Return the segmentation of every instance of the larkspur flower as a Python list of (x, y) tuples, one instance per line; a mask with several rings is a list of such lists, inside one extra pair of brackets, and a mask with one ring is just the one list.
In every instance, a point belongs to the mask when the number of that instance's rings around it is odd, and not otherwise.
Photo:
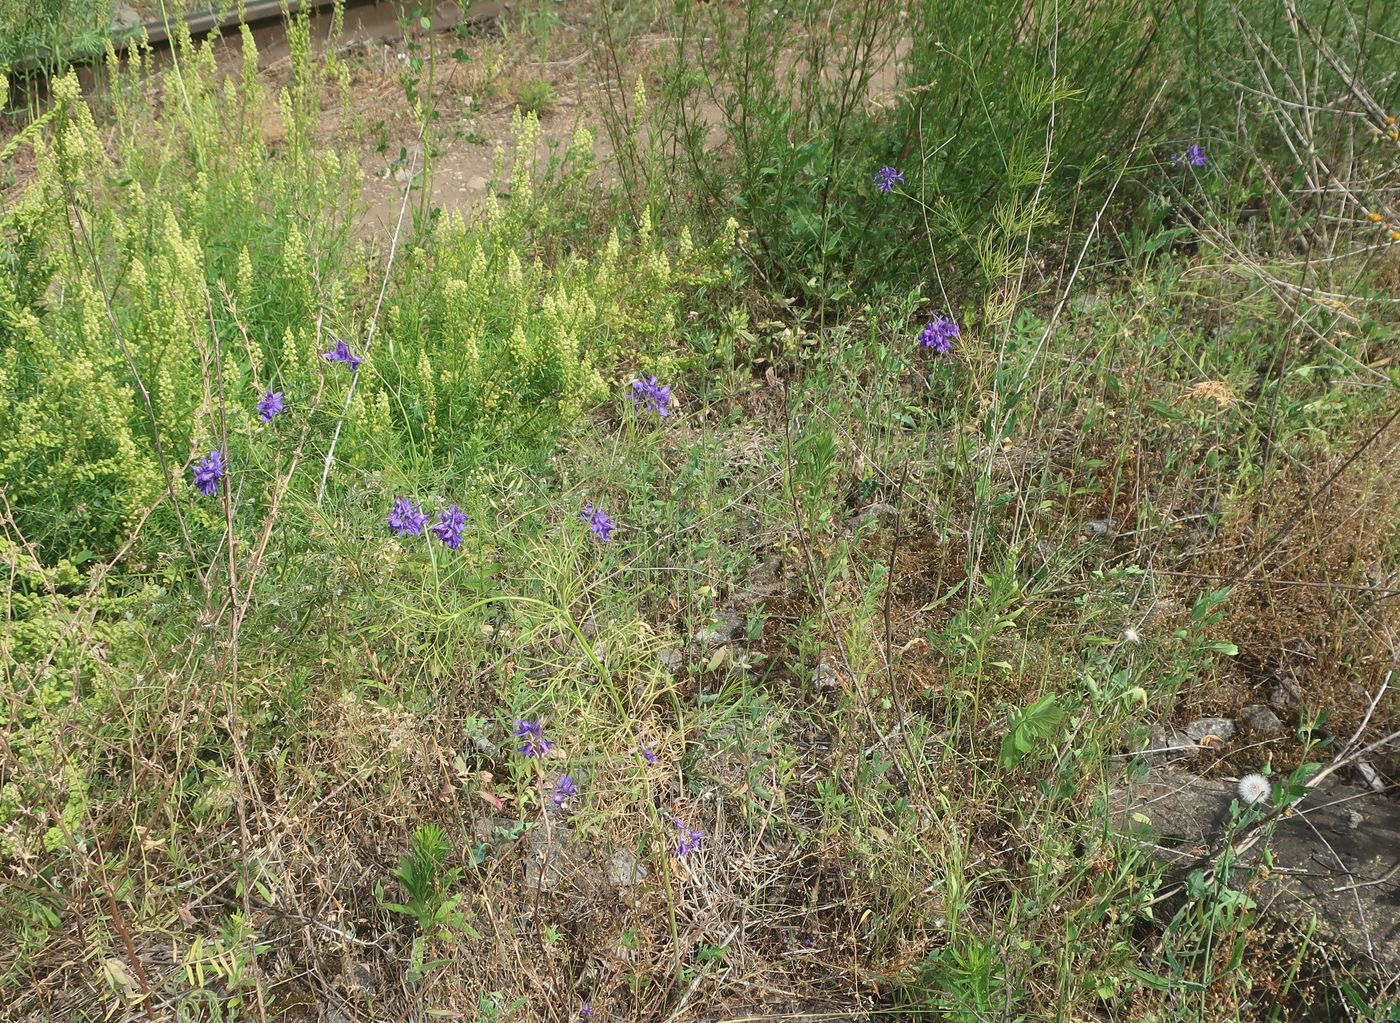
[(677, 830), (679, 840), (674, 852), (677, 857), (684, 857), (697, 850), (704, 836), (703, 832), (689, 829), (680, 818), (673, 818), (673, 823)]
[(1198, 144), (1193, 144), (1187, 148), (1184, 154), (1175, 153), (1170, 155), (1170, 160), (1174, 168), (1183, 168), (1188, 162), (1191, 166), (1199, 168), (1207, 165), (1207, 157), (1205, 149)]
[(593, 1010), (590, 1002), (584, 1002), (579, 1011), (579, 1016), (584, 1019), (591, 1019), (593, 1015)]
[(941, 354), (946, 354), (951, 350), (954, 338), (958, 337), (960, 333), (960, 327), (952, 317), (945, 315), (939, 315), (927, 324), (919, 334), (918, 341), (920, 347), (929, 347)]
[(606, 542), (610, 541), (612, 533), (616, 527), (609, 515), (601, 509), (589, 502), (585, 504), (581, 517), (589, 523), (590, 530), (602, 541)]
[(449, 548), (453, 550), (460, 548), (462, 540), (462, 529), (468, 517), (454, 503), (449, 505), (447, 509), (439, 513), (439, 521), (432, 526), (433, 533)]
[(516, 719), (514, 735), (522, 740), (518, 748), (518, 752), (527, 757), (537, 757), (547, 755), (555, 745), (544, 736), (542, 723), (538, 721)]
[(661, 417), (667, 417), (672, 400), (669, 386), (660, 384), (654, 375), (633, 381), (631, 398), (635, 405), (648, 405)]
[(285, 408), (283, 392), (275, 392), (269, 389), (259, 401), (256, 407), (260, 417), (264, 423), (270, 423), (274, 417)]
[(427, 523), (427, 516), (419, 505), (408, 498), (398, 496), (387, 519), (389, 527), (400, 536), (412, 536), (421, 535)]
[(895, 184), (902, 184), (904, 179), (903, 173), (887, 165), (881, 167), (874, 179), (877, 189), (887, 193), (891, 191)]
[(335, 347), (330, 351), (322, 353), (322, 357), (328, 361), (345, 363), (352, 372), (356, 371), (364, 359), (360, 356), (356, 355), (344, 339), (336, 338)]
[(224, 478), (226, 469), (222, 453), (218, 450), (213, 450), (203, 459), (194, 465), (192, 469), (194, 486), (205, 496), (209, 497), (218, 496), (218, 481)]
[(644, 759), (649, 764), (655, 764), (658, 759), (657, 754), (648, 747), (644, 745), (639, 745), (637, 751)]
[(551, 799), (557, 809), (562, 810), (568, 801), (577, 795), (577, 785), (569, 775), (561, 775), (556, 783)]

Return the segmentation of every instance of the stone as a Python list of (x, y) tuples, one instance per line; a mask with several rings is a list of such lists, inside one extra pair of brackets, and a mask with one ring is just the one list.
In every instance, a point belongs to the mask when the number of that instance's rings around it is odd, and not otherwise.
[[(1281, 816), (1272, 827), (1269, 870), (1255, 875), (1261, 912), (1302, 927), (1309, 926), (1315, 913), (1320, 932), (1361, 961), (1374, 962), (1389, 976), (1400, 968), (1400, 906), (1397, 893), (1395, 851), (1400, 848), (1400, 805), (1368, 790), (1330, 780), (1303, 796), (1293, 813)], [(1120, 834), (1146, 842), (1145, 851), (1183, 871), (1197, 867), (1201, 850), (1213, 848), (1221, 841), (1236, 799), (1235, 785), (1228, 780), (1199, 778), (1173, 769), (1153, 768), (1142, 780), (1116, 788), (1109, 796), (1113, 826)], [(1254, 845), (1237, 862), (1236, 886), (1250, 884), (1244, 874), (1258, 863), (1262, 847)]]
[(617, 848), (613, 853), (607, 865), (607, 875), (610, 882), (621, 887), (627, 887), (641, 883), (647, 879), (649, 872), (646, 866), (640, 862), (632, 852), (624, 848)]
[(841, 684), (838, 674), (826, 661), (822, 661), (813, 669), (812, 682), (813, 687), (819, 690), (835, 688)]
[(1118, 523), (1115, 518), (1110, 517), (1092, 520), (1085, 523), (1082, 529), (1083, 534), (1091, 538), (1105, 538), (1117, 532)]
[(852, 528), (858, 529), (869, 524), (879, 525), (892, 524), (898, 514), (897, 509), (891, 504), (884, 502), (875, 502), (864, 509), (851, 520)]
[(739, 603), (746, 604), (760, 603), (770, 597), (781, 589), (781, 564), (775, 559), (770, 558), (756, 565), (736, 589), (735, 595)]
[(657, 654), (658, 661), (663, 669), (672, 675), (679, 672), (683, 665), (683, 657), (681, 651), (675, 647), (663, 647)]
[(533, 828), (526, 836), (525, 881), (527, 886), (533, 888), (538, 886), (541, 891), (551, 891), (557, 888), (579, 868), (579, 857), (570, 843), (570, 831), (556, 823), (548, 827)]
[(117, 35), (134, 29), (141, 25), (143, 21), (142, 15), (127, 4), (119, 1), (112, 8), (113, 17), (112, 28), (113, 33)]
[(1210, 735), (1224, 741), (1230, 740), (1235, 735), (1236, 727), (1232, 720), (1220, 717), (1206, 717), (1193, 720), (1186, 726), (1185, 733), (1192, 742), (1199, 744)]
[(724, 645), (737, 637), (743, 629), (743, 618), (738, 612), (731, 610), (725, 610), (720, 613), (718, 621), (710, 627), (696, 634), (695, 639), (704, 646), (711, 649)]
[(1244, 708), (1241, 713), (1240, 719), (1244, 726), (1253, 732), (1262, 735), (1268, 736), (1280, 734), (1284, 729), (1283, 723), (1277, 714), (1268, 707), (1261, 705), (1251, 705)]
[(1177, 730), (1155, 722), (1149, 727), (1145, 740), (1137, 751), (1147, 763), (1154, 765), (1164, 765), (1193, 755), (1196, 749), (1195, 743)]

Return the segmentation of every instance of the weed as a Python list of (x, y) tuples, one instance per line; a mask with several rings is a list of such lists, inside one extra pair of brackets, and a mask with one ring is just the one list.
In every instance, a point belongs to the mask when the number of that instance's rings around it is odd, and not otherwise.
[(555, 102), (555, 94), (553, 85), (548, 79), (536, 77), (528, 79), (516, 89), (516, 100), (522, 110), (529, 114), (539, 114), (547, 112)]

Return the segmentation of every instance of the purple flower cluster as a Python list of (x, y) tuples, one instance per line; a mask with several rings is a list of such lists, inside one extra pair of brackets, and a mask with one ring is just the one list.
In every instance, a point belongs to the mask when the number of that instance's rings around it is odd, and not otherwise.
[(601, 541), (606, 542), (610, 541), (612, 533), (616, 528), (610, 516), (600, 508), (590, 502), (585, 504), (581, 517), (589, 523), (589, 528)]
[(399, 497), (395, 500), (387, 521), (390, 528), (400, 537), (421, 535), (427, 523), (427, 517), (420, 505), (405, 497)]
[(322, 353), (322, 357), (329, 362), (339, 362), (345, 364), (352, 372), (356, 371), (363, 361), (363, 357), (357, 355), (343, 339), (337, 337), (335, 347), (330, 351)]
[(514, 735), (521, 740), (518, 752), (527, 757), (541, 757), (547, 755), (554, 747), (554, 743), (545, 737), (542, 723), (536, 720), (516, 719)]
[(576, 796), (578, 792), (577, 785), (569, 775), (561, 775), (557, 781), (551, 797), (553, 803), (558, 810), (563, 810), (569, 800)]
[(205, 496), (210, 497), (217, 496), (219, 480), (225, 477), (226, 469), (222, 452), (218, 450), (213, 450), (203, 459), (195, 464), (192, 469), (194, 486)]
[[(421, 505), (405, 497), (397, 497), (387, 518), (387, 522), (391, 530), (401, 537), (422, 535), (427, 527), (428, 516)], [(432, 533), (445, 545), (452, 550), (460, 549), (462, 539), (462, 529), (468, 518), (454, 502), (438, 513), (438, 520), (431, 528)]]
[(270, 388), (259, 401), (256, 407), (260, 417), (264, 423), (270, 423), (275, 416), (283, 410), (285, 406), (283, 392), (273, 392)]
[(445, 510), (440, 512), (438, 522), (433, 525), (432, 530), (439, 540), (450, 549), (455, 550), (460, 549), (462, 538), (462, 528), (467, 520), (466, 515), (461, 512), (457, 504), (453, 503)]
[(878, 191), (889, 193), (896, 184), (902, 184), (904, 180), (903, 173), (887, 165), (881, 167), (875, 176), (874, 181)]
[(942, 355), (951, 351), (954, 339), (960, 335), (960, 327), (952, 317), (940, 314), (927, 324), (919, 334), (918, 341), (920, 347), (931, 348)]
[(1184, 154), (1172, 154), (1170, 159), (1173, 166), (1179, 168), (1189, 165), (1198, 168), (1205, 167), (1207, 163), (1207, 157), (1205, 149), (1198, 144), (1193, 144), (1187, 148)]
[(656, 412), (658, 416), (664, 418), (668, 416), (672, 399), (669, 386), (660, 384), (654, 375), (632, 381), (631, 399), (636, 406), (648, 406)]
[(678, 833), (678, 843), (673, 853), (679, 857), (685, 857), (699, 848), (704, 835), (701, 831), (689, 829), (679, 817), (673, 819), (673, 823)]

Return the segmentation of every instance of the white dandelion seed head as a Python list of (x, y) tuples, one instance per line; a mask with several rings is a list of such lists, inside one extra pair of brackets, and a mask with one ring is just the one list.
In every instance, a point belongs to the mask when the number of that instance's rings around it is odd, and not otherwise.
[(1124, 629), (1122, 633), (1122, 638), (1123, 642), (1134, 645), (1141, 644), (1141, 637), (1138, 631), (1131, 626)]
[(1269, 799), (1272, 793), (1272, 786), (1269, 780), (1262, 775), (1256, 773), (1244, 776), (1238, 781), (1237, 791), (1239, 799), (1246, 805), (1253, 805), (1265, 802)]

